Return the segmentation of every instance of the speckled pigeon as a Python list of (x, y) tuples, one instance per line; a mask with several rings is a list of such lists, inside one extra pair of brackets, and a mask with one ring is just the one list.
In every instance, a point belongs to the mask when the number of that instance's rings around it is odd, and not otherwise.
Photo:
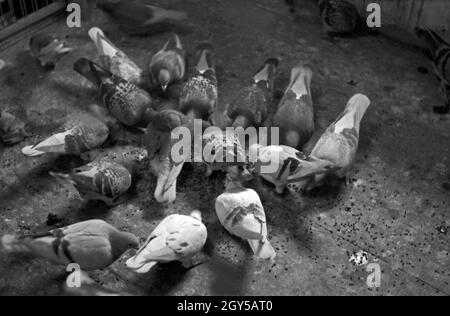
[(242, 146), (237, 134), (223, 131), (215, 127), (214, 128), (206, 130), (203, 136), (203, 160), (207, 167), (207, 170), (206, 174), (208, 177), (212, 175), (214, 171), (223, 171), (229, 173), (240, 173), (244, 181), (249, 181), (253, 178), (246, 167), (247, 165), (247, 161), (244, 148)]
[(102, 66), (116, 76), (120, 77), (125, 80), (140, 87), (145, 85), (145, 81), (143, 77), (143, 71), (121, 50), (114, 45), (105, 35), (101, 29), (97, 27), (93, 27), (88, 31), (89, 36), (96, 46), (97, 50)]
[(253, 85), (250, 86), (243, 89), (238, 93), (236, 98), (230, 104), (228, 108), (228, 115), (233, 121), (233, 127), (241, 127), (245, 129), (250, 126), (257, 127), (262, 126), (270, 113), (273, 99), (273, 93), (274, 81), (276, 74), (279, 60), (275, 58), (269, 58), (253, 78)]
[(135, 85), (119, 77), (114, 75), (105, 69), (85, 58), (80, 58), (74, 65), (74, 70), (89, 80), (97, 86), (105, 106), (116, 119), (125, 125), (139, 127), (146, 127), (148, 123), (145, 114), (148, 109), (152, 106), (152, 98), (147, 92), (139, 88)]
[(128, 146), (124, 148), (120, 147), (116, 149), (116, 153), (112, 150), (104, 156), (99, 156), (93, 161), (84, 166), (75, 169), (69, 174), (65, 174), (50, 172), (50, 175), (64, 182), (74, 186), (83, 198), (87, 200), (100, 200), (111, 206), (120, 204), (128, 198), (126, 194), (132, 185), (136, 180), (138, 166), (141, 161), (146, 158), (145, 150)]
[(218, 99), (218, 87), (216, 75), (214, 56), (212, 44), (207, 43), (197, 46), (197, 62), (192, 74), (184, 86), (180, 98), (180, 111), (189, 116), (195, 118), (199, 118), (207, 120), (214, 111), (216, 107)]
[(168, 86), (184, 79), (186, 69), (185, 52), (181, 43), (181, 41), (177, 34), (174, 34), (172, 38), (165, 44), (163, 48), (152, 57), (149, 67), (152, 85), (154, 86), (159, 85), (164, 92), (165, 92)]
[(309, 66), (300, 63), (291, 70), (291, 81), (278, 107), (278, 109), (273, 119), (273, 126), (280, 128), (280, 144), (295, 148), (300, 150), (310, 139), (314, 132), (314, 108), (312, 100), (310, 85), (313, 76), (313, 72)]
[(353, 163), (357, 152), (359, 141), (360, 123), (371, 103), (367, 96), (361, 94), (357, 94), (349, 100), (343, 113), (338, 118), (325, 132), (311, 152), (311, 156), (324, 160), (328, 160), (334, 164), (333, 170), (324, 174), (316, 175), (311, 177), (303, 188), (304, 191), (308, 191), (327, 183), (332, 183), (336, 180), (346, 178), (347, 174)]

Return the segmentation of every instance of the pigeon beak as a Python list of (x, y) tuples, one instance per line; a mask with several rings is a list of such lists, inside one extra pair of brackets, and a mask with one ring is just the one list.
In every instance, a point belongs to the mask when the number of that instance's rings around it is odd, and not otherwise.
[(165, 92), (166, 92), (168, 85), (162, 85), (161, 87), (164, 93)]

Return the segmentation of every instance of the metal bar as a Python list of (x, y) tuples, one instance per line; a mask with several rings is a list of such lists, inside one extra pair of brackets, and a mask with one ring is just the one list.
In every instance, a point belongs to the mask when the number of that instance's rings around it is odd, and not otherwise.
[(59, 1), (48, 5), (48, 6), (30, 14), (24, 18), (20, 19), (15, 23), (10, 25), (5, 28), (0, 30), (0, 44), (2, 44), (1, 42), (17, 33), (21, 30), (35, 23), (36, 23), (50, 15), (63, 11), (65, 7), (65, 3)]

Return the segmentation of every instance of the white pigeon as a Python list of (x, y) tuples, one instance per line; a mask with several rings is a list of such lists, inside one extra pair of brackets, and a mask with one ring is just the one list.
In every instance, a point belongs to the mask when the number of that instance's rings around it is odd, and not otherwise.
[(96, 46), (101, 63), (101, 65), (115, 75), (121, 77), (121, 78), (138, 86), (144, 85), (143, 72), (123, 51), (118, 48), (107, 38), (102, 30), (97, 27), (93, 27), (88, 32), (89, 36)]
[(215, 209), (220, 222), (229, 233), (242, 239), (247, 240), (256, 257), (263, 259), (269, 259), (273, 260), (277, 255), (267, 238), (267, 226), (265, 212), (259, 196), (255, 190), (245, 188), (237, 181), (227, 178), (227, 184), (226, 191), (216, 199)]
[(153, 267), (158, 263), (165, 263), (175, 261), (181, 261), (185, 267), (189, 267), (192, 258), (201, 251), (205, 244), (207, 239), (207, 230), (201, 219), (201, 215), (200, 211), (193, 211), (190, 216), (176, 214), (166, 217), (156, 228), (149, 237), (146, 243), (137, 253), (134, 257), (128, 260), (126, 264), (128, 268), (132, 269), (141, 274), (147, 273)]
[(312, 151), (310, 155), (320, 159), (327, 160), (334, 164), (334, 170), (323, 174), (312, 176), (302, 188), (306, 192), (323, 185), (337, 180), (346, 178), (347, 174), (353, 163), (356, 155), (359, 143), (360, 124), (365, 114), (371, 103), (367, 96), (360, 94), (356, 94), (348, 102), (344, 111), (330, 127), (325, 132)]
[(313, 175), (325, 173), (333, 169), (334, 167), (333, 163), (327, 160), (319, 159), (312, 156), (308, 156), (297, 150), (291, 147), (285, 146), (263, 146), (258, 144), (254, 144), (250, 146), (249, 156), (251, 161), (254, 162), (255, 171), (265, 180), (275, 185), (276, 192), (281, 195), (289, 185), (300, 181)]

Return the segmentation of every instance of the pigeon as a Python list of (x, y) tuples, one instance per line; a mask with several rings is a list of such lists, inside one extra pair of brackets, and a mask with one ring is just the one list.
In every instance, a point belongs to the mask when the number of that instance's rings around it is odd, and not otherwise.
[(26, 111), (20, 106), (0, 106), (0, 140), (7, 145), (14, 145), (22, 141), (29, 136), (25, 129), (26, 122)]
[(119, 25), (123, 31), (132, 34), (148, 34), (148, 32), (154, 33), (158, 30), (164, 30), (164, 26), (169, 26), (174, 23), (178, 23), (187, 19), (187, 14), (183, 12), (172, 10), (167, 10), (153, 5), (149, 5), (141, 1), (125, 0), (99, 0), (97, 6), (111, 17), (113, 21)]
[(1, 241), (4, 250), (7, 252), (29, 253), (35, 256), (49, 260), (53, 264), (66, 266), (71, 263), (77, 263), (83, 271), (92, 271), (107, 268), (123, 255), (128, 249), (137, 249), (139, 245), (138, 239), (133, 234), (126, 232), (121, 232), (109, 224), (101, 220), (90, 220), (40, 234), (20, 236), (4, 235)]
[(173, 146), (172, 134), (173, 130), (187, 123), (186, 117), (180, 112), (173, 110), (165, 110), (153, 113), (153, 118), (151, 123), (150, 123), (144, 136), (144, 142), (146, 145), (152, 173), (157, 177), (157, 185), (154, 196), (159, 203), (171, 203), (175, 201), (176, 197), (176, 186), (177, 178), (183, 167), (185, 161), (182, 157), (181, 161), (174, 162), (171, 155), (172, 144)]
[(149, 66), (149, 70), (152, 82), (160, 86), (163, 92), (166, 92), (167, 87), (172, 84), (180, 81), (184, 79), (186, 69), (185, 52), (181, 43), (181, 41), (177, 34), (174, 34), (172, 39), (169, 40), (160, 51), (155, 54), (152, 58)]
[(240, 91), (235, 99), (228, 108), (228, 115), (233, 121), (233, 127), (241, 127), (245, 129), (250, 126), (257, 127), (262, 126), (269, 114), (272, 105), (273, 97), (274, 79), (276, 75), (279, 60), (275, 58), (269, 58), (253, 78), (253, 85), (245, 88)]
[(113, 74), (139, 87), (145, 86), (145, 81), (143, 77), (143, 72), (123, 51), (118, 48), (107, 38), (102, 30), (97, 27), (93, 27), (88, 32), (89, 36), (96, 46), (99, 58), (102, 66)]
[(83, 198), (87, 200), (97, 200), (102, 201), (109, 206), (114, 206), (123, 203), (128, 197), (126, 194), (136, 180), (138, 165), (146, 156), (145, 150), (128, 146), (124, 148), (116, 148), (117, 152), (111, 151), (103, 156), (99, 156), (86, 165), (75, 169), (69, 174), (65, 174), (50, 172), (50, 175), (63, 182), (74, 186)]
[(203, 160), (207, 168), (206, 176), (210, 177), (214, 171), (223, 171), (229, 173), (237, 173), (243, 177), (245, 181), (249, 181), (253, 178), (246, 166), (247, 166), (247, 161), (244, 148), (242, 146), (237, 134), (223, 131), (218, 128), (214, 128), (206, 130), (202, 138), (203, 148)]
[(312, 69), (308, 66), (300, 63), (291, 70), (291, 81), (284, 95), (279, 104), (278, 109), (273, 119), (273, 126), (280, 128), (280, 144), (295, 148), (300, 149), (310, 140), (314, 132), (314, 109), (312, 99), (310, 86), (313, 75)]
[(424, 41), (428, 49), (428, 54), (432, 61), (434, 72), (440, 82), (441, 89), (446, 100), (446, 105), (442, 107), (435, 107), (434, 111), (439, 114), (446, 114), (450, 113), (450, 44), (448, 43), (434, 31), (429, 29), (422, 29), (417, 27), (415, 30), (417, 36)]
[(69, 47), (62, 41), (48, 34), (44, 33), (39, 33), (32, 36), (29, 43), (31, 55), (37, 60), (40, 66), (48, 70), (54, 70), (58, 61), (65, 55), (73, 51), (74, 49)]
[[(199, 137), (198, 142), (201, 142), (202, 133), (195, 133), (195, 121), (176, 110), (163, 110), (160, 112), (154, 112), (152, 122), (150, 123), (144, 136), (144, 141), (148, 152), (148, 156), (152, 173), (158, 178), (157, 185), (154, 196), (159, 203), (171, 203), (175, 201), (176, 197), (176, 191), (177, 179), (186, 161), (192, 161), (192, 155), (193, 151), (192, 147), (186, 150), (175, 157), (172, 153), (174, 146), (183, 140), (177, 134), (178, 128), (185, 128), (188, 133), (190, 138), (189, 145), (195, 144), (195, 136)], [(202, 121), (199, 132), (201, 132), (211, 126), (208, 121)]]
[(30, 157), (39, 156), (47, 153), (68, 154), (78, 155), (101, 146), (108, 139), (110, 131), (107, 125), (92, 115), (87, 113), (82, 113), (72, 117), (63, 124), (53, 135), (36, 145), (24, 147), (22, 151), (23, 154)]
[(264, 146), (257, 144), (253, 144), (250, 148), (250, 161), (254, 163), (255, 171), (265, 180), (275, 185), (276, 193), (283, 194), (286, 188), (291, 187), (302, 180), (310, 177), (313, 175), (324, 173), (334, 170), (334, 165), (329, 161), (316, 158), (312, 156), (308, 156), (301, 152), (291, 147), (285, 146)]
[(257, 258), (274, 260), (276, 253), (267, 238), (267, 225), (265, 212), (259, 196), (257, 192), (251, 189), (244, 188), (240, 182), (227, 178), (227, 182), (226, 191), (217, 198), (215, 204), (216, 213), (222, 226), (231, 234), (241, 238), (247, 240), (253, 252)]
[(334, 168), (329, 172), (323, 174), (315, 175), (306, 180), (306, 184), (303, 184), (298, 188), (307, 192), (328, 183), (332, 184), (337, 180), (346, 178), (347, 174), (353, 163), (358, 149), (359, 139), (360, 123), (371, 103), (367, 96), (360, 94), (355, 94), (348, 102), (344, 111), (330, 127), (325, 132), (319, 140), (311, 152), (311, 156), (324, 160), (328, 160), (334, 164)]
[(152, 106), (152, 98), (147, 92), (139, 88), (134, 84), (114, 75), (110, 72), (91, 61), (85, 58), (80, 58), (74, 65), (74, 70), (97, 86), (100, 92), (104, 105), (116, 119), (124, 125), (138, 127), (146, 127), (149, 123), (145, 115), (146, 111)]
[[(92, 279), (83, 271), (75, 271), (68, 276), (65, 283), (63, 287), (63, 294), (66, 296), (92, 297), (96, 296), (101, 297), (131, 296), (129, 294), (116, 292), (116, 291), (106, 288), (100, 285)], [(79, 277), (80, 287), (68, 287), (67, 283), (77, 279)], [(79, 275), (75, 275), (79, 273)]]
[(194, 70), (189, 79), (184, 86), (181, 93), (179, 107), (180, 111), (189, 116), (195, 118), (200, 118), (206, 121), (214, 111), (216, 107), (218, 99), (218, 90), (215, 66), (214, 55), (212, 46), (208, 42), (197, 46), (197, 62)]
[(359, 13), (356, 7), (350, 2), (343, 0), (319, 0), (318, 3), (324, 32), (329, 35), (340, 35), (351, 34), (368, 27), (364, 20)]
[(158, 263), (166, 263), (176, 261), (182, 262), (185, 267), (189, 269), (193, 257), (203, 249), (207, 239), (207, 230), (205, 226), (202, 222), (201, 211), (194, 211), (188, 216), (176, 214), (166, 217), (156, 228), (149, 237), (146, 243), (137, 253), (137, 254), (126, 262), (127, 267), (141, 274), (147, 273)]

